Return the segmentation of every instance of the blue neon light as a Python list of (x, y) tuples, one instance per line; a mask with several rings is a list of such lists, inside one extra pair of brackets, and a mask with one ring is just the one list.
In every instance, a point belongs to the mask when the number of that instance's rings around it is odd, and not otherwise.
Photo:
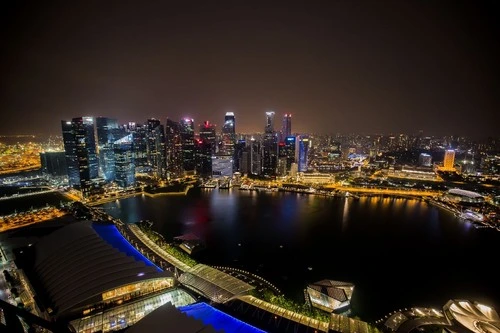
[(244, 322), (216, 309), (204, 302), (201, 302), (177, 308), (182, 312), (189, 316), (202, 321), (206, 325), (211, 325), (217, 331), (240, 333), (266, 333), (266, 332)]
[(124, 253), (128, 256), (132, 256), (135, 260), (144, 262), (148, 266), (154, 266), (159, 272), (163, 271), (143, 255), (125, 239), (115, 226), (110, 224), (110, 225), (93, 223), (92, 225), (94, 230), (97, 232), (100, 237), (113, 247)]

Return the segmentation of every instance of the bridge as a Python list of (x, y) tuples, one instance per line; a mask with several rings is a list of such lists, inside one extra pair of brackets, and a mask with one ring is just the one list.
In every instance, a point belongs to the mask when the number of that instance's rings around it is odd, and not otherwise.
[(55, 192), (57, 191), (54, 189), (48, 189), (48, 190), (33, 192), (21, 194), (15, 194), (10, 196), (0, 197), (0, 199), (1, 201), (13, 199), (17, 199), (18, 198), (31, 196), (48, 193)]

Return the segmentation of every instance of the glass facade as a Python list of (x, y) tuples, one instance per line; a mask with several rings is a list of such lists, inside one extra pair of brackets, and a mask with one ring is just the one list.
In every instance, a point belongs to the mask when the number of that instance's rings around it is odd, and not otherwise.
[(120, 306), (89, 316), (80, 319), (74, 320), (70, 323), (76, 332), (81, 333), (107, 332), (120, 330), (132, 325), (157, 308), (169, 302), (178, 307), (188, 305), (196, 302), (195, 298), (185, 291), (181, 289), (173, 289), (157, 295)]

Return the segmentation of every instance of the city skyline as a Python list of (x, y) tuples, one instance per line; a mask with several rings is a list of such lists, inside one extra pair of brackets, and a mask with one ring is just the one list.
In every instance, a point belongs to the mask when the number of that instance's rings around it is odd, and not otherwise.
[[(490, 1), (441, 3), (395, 2), (385, 4), (336, 2), (314, 4), (246, 4), (226, 3), (190, 5), (186, 4), (70, 3), (60, 5), (12, 3), (5, 8), (2, 19), (5, 47), (0, 60), (1, 78), (0, 103), (3, 119), (0, 129), (1, 134), (57, 134), (58, 122), (76, 115), (104, 116), (138, 122), (148, 117), (180, 119), (187, 116), (199, 123), (208, 120), (222, 127), (224, 113), (235, 112), (240, 132), (261, 131), (262, 118), (254, 116), (272, 109), (278, 115), (290, 113), (294, 116), (294, 131), (322, 133), (415, 133), (422, 128), (430, 135), (468, 135), (473, 137), (494, 136), (497, 132), (494, 119), (499, 105), (497, 73), (500, 48), (496, 40), (498, 33), (498, 6)], [(20, 115), (27, 119), (21, 129), (16, 125)]]

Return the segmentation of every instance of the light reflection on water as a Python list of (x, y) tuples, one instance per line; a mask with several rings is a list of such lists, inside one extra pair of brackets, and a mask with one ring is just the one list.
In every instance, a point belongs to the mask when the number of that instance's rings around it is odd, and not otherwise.
[[(497, 279), (485, 269), (496, 261), (494, 254), (500, 253), (500, 233), (491, 230), (477, 229), (459, 220), (445, 210), (431, 206), (423, 201), (394, 198), (372, 197), (355, 200), (351, 198), (330, 198), (312, 195), (275, 193), (216, 189), (205, 191), (193, 191), (187, 196), (137, 197), (120, 200), (119, 208), (106, 211), (128, 223), (148, 218), (155, 222), (154, 227), (168, 239), (191, 231), (206, 241), (207, 248), (198, 259), (207, 264), (229, 265), (256, 272), (274, 283), (283, 290), (300, 300), (305, 283), (325, 279), (346, 280), (356, 284), (353, 307), (364, 319), (376, 318), (398, 308), (412, 306), (442, 306), (449, 298), (484, 298), (487, 304), (495, 301), (500, 309), (500, 292), (496, 289)], [(117, 206), (116, 202), (104, 206)]]

